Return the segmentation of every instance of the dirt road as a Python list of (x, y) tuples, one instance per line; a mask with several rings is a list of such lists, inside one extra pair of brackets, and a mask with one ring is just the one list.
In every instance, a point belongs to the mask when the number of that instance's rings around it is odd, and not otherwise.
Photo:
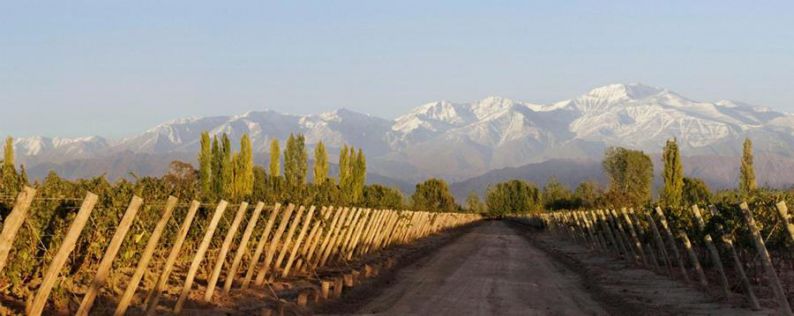
[(526, 315), (530, 314), (573, 315), (595, 315), (607, 314), (604, 308), (590, 294), (577, 275), (558, 264), (518, 234), (503, 221), (489, 221), (476, 227), (470, 232), (425, 258), (401, 270), (395, 277), (395, 281), (353, 314), (414, 315)]

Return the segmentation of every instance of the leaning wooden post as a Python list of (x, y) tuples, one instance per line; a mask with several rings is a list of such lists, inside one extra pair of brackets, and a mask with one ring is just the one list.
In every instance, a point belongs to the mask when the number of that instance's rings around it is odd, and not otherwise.
[(200, 206), (200, 202), (193, 200), (176, 236), (176, 238), (162, 271), (156, 283), (155, 287), (152, 288), (146, 298), (147, 305), (146, 310), (146, 315), (153, 315), (159, 302), (160, 297), (168, 282), (169, 277), (190, 228), (193, 220)]
[(794, 224), (791, 220), (791, 217), (788, 213), (788, 209), (785, 201), (782, 201), (778, 203), (777, 202), (776, 207), (783, 223), (786, 228), (791, 241), (794, 242)]
[(792, 311), (785, 293), (773, 265), (769, 254), (767, 250), (759, 229), (756, 224), (751, 211), (747, 203), (743, 202), (740, 206), (746, 223), (750, 230), (755, 247), (758, 252), (770, 286), (773, 290), (778, 302), (780, 314), (788, 315), (792, 315)]
[(314, 215), (315, 207), (311, 206), (309, 211), (307, 215), (305, 216), (304, 221), (297, 238), (293, 246), (288, 259), (283, 270), (282, 275), (284, 278), (288, 276), (295, 259), (298, 252), (312, 220)]
[(676, 244), (675, 238), (674, 238), (670, 229), (664, 213), (660, 207), (656, 207), (655, 210), (660, 219), (660, 223), (664, 231), (674, 255), (677, 262), (679, 266), (683, 277), (688, 284), (690, 281), (688, 274), (681, 255)]
[(217, 206), (212, 218), (195, 255), (189, 269), (182, 290), (174, 308), (174, 313), (177, 314), (181, 313), (184, 304), (191, 289), (196, 274), (203, 260), (207, 250), (212, 240), (212, 238), (219, 222), (228, 204), (226, 200), (221, 200)]
[(288, 224), (296, 205), (289, 204), (286, 210), (282, 216), (277, 229), (273, 237), (270, 241), (265, 259), (265, 260), (259, 271), (255, 280), (255, 285), (261, 285), (264, 283), (266, 274), (272, 261), (282, 235)]
[(645, 215), (651, 229), (657, 249), (659, 249), (663, 258), (669, 276), (672, 277), (673, 275), (672, 270), (673, 272), (671, 261), (668, 254), (662, 238), (658, 228), (655, 221), (651, 215), (646, 213)]
[(626, 208), (622, 208), (621, 210), (624, 220), (627, 225), (630, 235), (634, 243), (635, 248), (636, 248), (639, 255), (644, 266), (648, 267), (648, 262), (641, 242), (640, 242), (638, 234), (634, 227), (634, 225), (632, 221), (628, 215)]
[(32, 203), (33, 197), (35, 196), (36, 190), (26, 185), (18, 195), (15, 204), (12, 210), (4, 220), (2, 231), (0, 234), (0, 272), (2, 272), (6, 263), (10, 251), (14, 243), (16, 235), (21, 226), (24, 222), (28, 211)]
[(211, 300), (215, 290), (216, 285), (226, 259), (229, 249), (241, 222), (248, 208), (248, 202), (242, 202), (239, 207), (223, 241), (220, 251), (217, 256), (215, 265), (209, 279), (206, 291), (203, 299), (208, 302)]
[(253, 277), (254, 271), (258, 265), (260, 257), (263, 251), (268, 239), (273, 226), (281, 208), (281, 204), (276, 203), (272, 212), (269, 217), (265, 228), (261, 235), (256, 247), (255, 251), (252, 257), (249, 259), (250, 261), (248, 268), (242, 283), (241, 288), (245, 289), (249, 287), (250, 282)]
[(310, 231), (306, 237), (306, 241), (300, 251), (297, 260), (294, 265), (294, 270), (301, 272), (305, 266), (306, 262), (308, 259), (310, 249), (314, 250), (313, 249), (316, 245), (320, 232), (320, 230), (325, 222), (327, 221), (330, 214), (327, 210), (327, 207), (323, 206), (320, 211), (318, 218), (311, 227)]
[(314, 249), (310, 249), (309, 253), (306, 260), (307, 268), (310, 270), (314, 270), (330, 240), (342, 212), (338, 209), (334, 209), (332, 205), (328, 210), (329, 213), (333, 213), (333, 216), (331, 220), (330, 225), (323, 225), (323, 230), (320, 234), (325, 236), (321, 236), (318, 240), (318, 246)]
[(702, 267), (699, 261), (695, 252), (694, 251), (690, 240), (685, 232), (679, 232), (679, 235), (683, 242), (684, 247), (690, 258), (691, 263), (695, 270), (700, 282), (700, 285), (705, 288), (708, 286), (708, 282)]
[(760, 305), (758, 300), (754, 292), (747, 276), (744, 269), (743, 264), (740, 259), (736, 250), (730, 237), (726, 235), (721, 238), (726, 247), (729, 251), (733, 260), (735, 269), (740, 278), (741, 282), (751, 306), (755, 310), (760, 310)]
[(105, 284), (108, 275), (113, 262), (130, 227), (143, 201), (140, 197), (133, 196), (121, 220), (101, 261), (94, 278), (90, 285), (88, 290), (84, 296), (76, 315), (88, 315), (98, 292)]
[(272, 280), (276, 274), (281, 270), (282, 264), (286, 258), (286, 255), (289, 251), (292, 244), (293, 238), (296, 231), (299, 226), (304, 215), (313, 214), (315, 206), (311, 206), (307, 212), (304, 213), (305, 207), (301, 206), (299, 210), (291, 224), (287, 234), (283, 240), (282, 249), (272, 267), (273, 272), (268, 280)]
[(140, 281), (146, 271), (149, 262), (158, 244), (159, 240), (174, 209), (178, 201), (176, 197), (170, 196), (167, 201), (164, 210), (151, 235), (139, 260), (137, 267), (128, 283), (127, 288), (120, 298), (116, 309), (114, 313), (117, 316), (124, 315), (136, 291)]
[(710, 234), (705, 233), (705, 222), (697, 205), (693, 205), (691, 209), (696, 219), (699, 228), (704, 234), (704, 242), (709, 253), (712, 261), (714, 265), (717, 270), (720, 277), (720, 281), (723, 293), (726, 297), (730, 294), (730, 285), (725, 274), (723, 266), (717, 249)]
[(237, 250), (236, 251), (231, 267), (227, 272), (227, 276), (224, 283), (223, 291), (224, 295), (229, 293), (243, 256), (248, 250), (247, 246), (254, 229), (257, 223), (262, 210), (265, 204), (262, 202), (258, 202), (249, 220)]
[(96, 203), (98, 198), (95, 194), (88, 192), (74, 220), (70, 225), (61, 245), (44, 275), (41, 285), (36, 293), (32, 304), (27, 315), (37, 316), (42, 314), (51, 291), (63, 266), (76, 245), (75, 244), (87, 221)]

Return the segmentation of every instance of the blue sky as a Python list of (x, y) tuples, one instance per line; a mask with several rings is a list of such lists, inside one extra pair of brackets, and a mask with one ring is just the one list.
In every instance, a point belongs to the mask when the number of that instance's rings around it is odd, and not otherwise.
[(234, 114), (268, 108), (296, 114), (314, 113), (344, 107), (390, 119), (424, 102), (442, 99), (464, 102), (494, 95), (535, 102), (551, 102), (578, 95), (594, 87), (617, 82), (640, 82), (673, 90), (692, 98), (703, 100), (735, 99), (794, 113), (794, 6), (792, 2), (672, 1), (393, 1), (318, 1), (244, 2), (191, 1), (2, 1), (0, 9), (0, 135), (80, 136), (85, 135), (126, 136), (178, 117)]

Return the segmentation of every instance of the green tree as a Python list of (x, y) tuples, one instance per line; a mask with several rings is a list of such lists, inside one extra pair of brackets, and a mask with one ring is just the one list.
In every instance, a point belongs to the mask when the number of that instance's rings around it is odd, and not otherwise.
[(585, 181), (580, 183), (577, 187), (574, 192), (574, 197), (579, 208), (591, 209), (596, 207), (601, 206), (601, 202), (603, 198), (603, 193), (601, 189), (597, 183), (593, 181)]
[(608, 200), (616, 206), (640, 206), (649, 203), (651, 199), (653, 172), (653, 165), (650, 157), (641, 151), (631, 150), (619, 147), (612, 147), (606, 151), (603, 166), (610, 180), (609, 189), (607, 196)]
[(211, 142), (208, 131), (201, 134), (199, 158), (198, 156), (200, 168), (199, 176), (201, 188), (201, 194), (203, 199), (209, 199), (212, 195), (212, 164), (213, 162)]
[(451, 212), (456, 210), (457, 206), (455, 203), (454, 197), (450, 192), (447, 183), (443, 180), (435, 178), (431, 178), (421, 183), (417, 184), (415, 192), (412, 196), (413, 209), (432, 212)]
[(485, 208), (479, 196), (476, 192), (472, 191), (468, 194), (466, 201), (466, 210), (471, 213), (483, 213)]
[(364, 186), (361, 205), (365, 207), (380, 209), (386, 209), (399, 210), (403, 208), (403, 194), (399, 189), (387, 187), (379, 184), (372, 185)]
[(350, 160), (351, 160), (351, 153), (350, 149), (347, 145), (343, 145), (343, 146), (340, 150), (338, 165), (339, 173), (339, 186), (342, 194), (343, 202), (353, 202), (353, 178)]
[(287, 187), (291, 189), (299, 188), (306, 184), (306, 178), (308, 166), (308, 159), (305, 147), (305, 139), (303, 135), (296, 136), (291, 134), (288, 139), (284, 153), (284, 173)]
[(279, 142), (276, 138), (271, 141), (270, 149), (269, 173), (271, 177), (276, 177), (276, 178), (280, 177), (281, 172), (280, 159), (281, 151)]
[(493, 216), (503, 216), (508, 214), (534, 212), (539, 211), (542, 207), (542, 198), (540, 190), (535, 185), (525, 181), (517, 180), (510, 180), (510, 181), (499, 183), (494, 186), (489, 187), (486, 196), (486, 205), (489, 213)]
[(217, 137), (213, 137), (211, 154), (212, 158), (211, 172), (212, 174), (212, 192), (211, 199), (216, 199), (222, 196), (223, 190), (223, 181), (222, 171), (223, 165), (223, 155), (221, 151), (219, 142)]
[[(353, 180), (352, 192), (353, 202), (359, 201), (363, 193), (364, 188), (366, 183), (366, 159), (362, 149), (359, 148), (355, 157), (351, 161), (352, 167), (351, 165)], [(353, 156), (351, 150), (351, 158)]]
[(751, 196), (756, 191), (757, 187), (753, 163), (752, 141), (748, 138), (746, 138), (743, 144), (743, 152), (740, 169), (739, 190), (740, 192), (745, 198)]
[(237, 189), (239, 198), (245, 198), (250, 197), (253, 192), (254, 180), (254, 174), (253, 151), (251, 141), (248, 134), (244, 134), (241, 139), (239, 156), (237, 164), (238, 166), (238, 172), (235, 176), (238, 188)]
[(15, 160), (14, 151), (13, 138), (9, 136), (6, 139), (4, 150), (4, 157), (2, 171), (2, 181), (1, 183), (4, 187), (6, 191), (14, 196), (19, 189), (19, 182), (18, 176), (16, 172), (15, 165)]
[(667, 141), (663, 151), (664, 172), (663, 170), (664, 187), (661, 198), (663, 204), (670, 207), (680, 207), (682, 202), (682, 198), (684, 186), (684, 172), (677, 143), (675, 139), (672, 139)]
[(313, 181), (315, 185), (322, 186), (325, 182), (329, 180), (328, 175), (329, 168), (327, 152), (322, 140), (315, 145), (314, 156)]
[(222, 154), (220, 171), (221, 185), (220, 198), (230, 199), (234, 191), (233, 178), (234, 180), (234, 173), (232, 159), (231, 142), (227, 134), (224, 133), (222, 137), (221, 145), (221, 156)]
[(571, 209), (576, 207), (573, 200), (573, 195), (569, 189), (552, 176), (547, 182), (542, 191), (542, 198), (545, 209), (550, 210)]
[(711, 200), (711, 194), (710, 190), (707, 185), (702, 179), (685, 177), (683, 180), (683, 190), (682, 199), (685, 206), (710, 204)]

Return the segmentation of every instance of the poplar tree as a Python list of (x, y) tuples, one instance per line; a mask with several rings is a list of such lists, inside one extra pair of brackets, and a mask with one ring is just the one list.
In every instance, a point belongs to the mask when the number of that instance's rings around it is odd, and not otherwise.
[(303, 134), (299, 134), (295, 140), (295, 155), (297, 170), (297, 184), (301, 186), (307, 184), (308, 166), (308, 154), (305, 143), (305, 138)]
[(343, 146), (340, 150), (340, 154), (338, 163), (339, 173), (339, 186), (341, 190), (343, 199), (346, 202), (350, 202), (352, 199), (352, 193), (351, 195), (352, 187), (352, 176), (350, 168), (350, 149), (347, 145), (343, 145)]
[(214, 136), (212, 141), (211, 158), (212, 156), (211, 171), (212, 191), (213, 193), (211, 198), (214, 199), (222, 195), (222, 191), (223, 185), (221, 172), (223, 164), (223, 156), (221, 151), (219, 142), (217, 137)]
[[(351, 159), (351, 165), (353, 180), (353, 185), (352, 189), (353, 201), (355, 202), (359, 201), (363, 193), (364, 188), (366, 181), (366, 159), (364, 155), (363, 151), (360, 147), (354, 159)], [(351, 157), (353, 156), (351, 151)]]
[(748, 138), (746, 138), (743, 145), (743, 154), (741, 162), (740, 170), (739, 189), (740, 193), (746, 197), (750, 196), (757, 188), (756, 179), (753, 164), (752, 141)]
[(330, 179), (328, 179), (328, 158), (326, 148), (321, 140), (315, 147), (314, 152), (314, 161), (313, 176), (315, 185), (320, 186)]
[(2, 171), (2, 184), (5, 188), (6, 191), (12, 195), (15, 195), (18, 189), (18, 180), (14, 164), (15, 163), (14, 152), (13, 138), (9, 136), (6, 140), (4, 148), (4, 155)]
[(271, 177), (276, 178), (280, 177), (281, 173), (280, 161), (280, 157), (281, 153), (280, 146), (278, 139), (271, 140), (270, 149), (269, 173)]
[(212, 165), (213, 161), (211, 143), (209, 133), (205, 131), (201, 135), (200, 146), (201, 144), (198, 160), (199, 160), (200, 170), (199, 176), (200, 180), (202, 198), (206, 199), (212, 195)]
[(248, 197), (253, 193), (254, 179), (253, 151), (251, 141), (248, 134), (244, 134), (241, 139), (238, 165), (239, 165), (237, 178), (239, 178), (238, 183), (238, 192), (242, 198)]
[(220, 172), (221, 180), (221, 198), (229, 198), (234, 193), (233, 182), (234, 171), (233, 170), (231, 148), (231, 143), (228, 135), (224, 133), (222, 139), (221, 154), (222, 156)]
[(684, 183), (684, 172), (677, 143), (675, 139), (672, 139), (667, 141), (663, 151), (663, 157), (664, 169), (663, 174), (664, 186), (662, 194), (662, 198), (663, 204), (672, 207), (680, 207), (682, 202)]
[(298, 169), (297, 162), (295, 157), (296, 147), (296, 140), (294, 135), (290, 134), (286, 142), (286, 143), (283, 155), (284, 163), (284, 176), (287, 187), (292, 187), (297, 181), (297, 177)]

